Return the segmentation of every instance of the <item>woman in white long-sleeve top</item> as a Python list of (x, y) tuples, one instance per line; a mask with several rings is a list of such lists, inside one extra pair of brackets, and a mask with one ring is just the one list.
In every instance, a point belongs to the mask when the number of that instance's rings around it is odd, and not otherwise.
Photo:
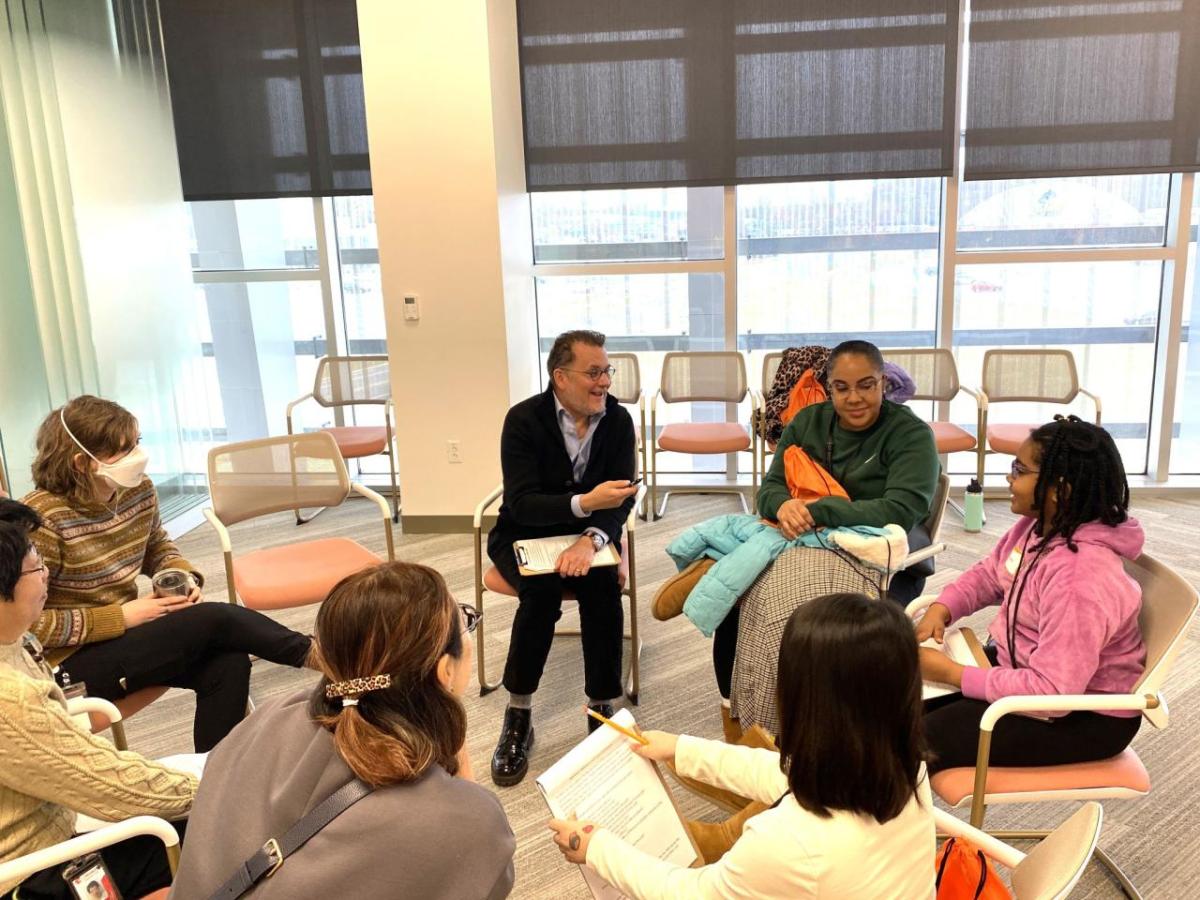
[(861, 897), (929, 900), (934, 894), (935, 830), (921, 734), (921, 680), (912, 626), (898, 606), (851, 593), (821, 596), (798, 609), (789, 620), (781, 643), (778, 686), (781, 728), (779, 753), (653, 731), (644, 734), (651, 743), (635, 751), (655, 761), (673, 760), (679, 773), (773, 806), (750, 820), (731, 850), (714, 864), (689, 869), (666, 863), (633, 848), (611, 832), (591, 822), (551, 820), (554, 839), (569, 861), (585, 864), (633, 899)]

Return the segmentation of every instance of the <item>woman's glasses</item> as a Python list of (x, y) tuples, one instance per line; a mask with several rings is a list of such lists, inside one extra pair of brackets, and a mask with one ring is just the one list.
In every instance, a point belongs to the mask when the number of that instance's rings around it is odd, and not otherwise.
[(458, 603), (457, 605), (462, 615), (464, 623), (463, 634), (472, 634), (476, 628), (483, 614), (470, 605), (465, 603)]
[(1022, 463), (1018, 459), (1014, 459), (1010, 467), (1011, 477), (1016, 478), (1029, 474), (1038, 474), (1041, 470), (1029, 468)]

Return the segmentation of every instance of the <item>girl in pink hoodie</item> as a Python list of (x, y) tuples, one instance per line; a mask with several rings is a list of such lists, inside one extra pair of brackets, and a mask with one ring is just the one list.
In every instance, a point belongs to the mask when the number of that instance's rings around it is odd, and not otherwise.
[[(999, 604), (986, 649), (993, 668), (962, 667), (934, 648), (920, 650), (924, 679), (961, 686), (961, 693), (926, 702), (924, 722), (933, 757), (929, 771), (974, 765), (981, 717), (988, 704), (1003, 696), (1130, 692), (1144, 670), (1145, 650), (1137, 621), (1141, 602), (1140, 586), (1123, 570), (1123, 561), (1139, 557), (1145, 540), (1141, 526), (1128, 514), (1129, 490), (1120, 456), (1109, 433), (1072, 415), (1040, 426), (1021, 444), (1009, 476), (1012, 511), (1022, 516), (990, 553), (947, 587), (916, 626), (917, 640), (940, 639), (947, 625), (984, 607)], [(1078, 712), (1054, 714), (1048, 722), (1024, 716), (1005, 716), (992, 734), (991, 764), (998, 766), (1054, 765), (1105, 759), (1123, 751), (1140, 727), (1138, 711)]]

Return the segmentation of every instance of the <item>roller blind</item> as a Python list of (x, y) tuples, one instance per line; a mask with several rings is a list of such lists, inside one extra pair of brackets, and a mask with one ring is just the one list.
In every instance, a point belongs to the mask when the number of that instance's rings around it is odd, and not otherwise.
[(967, 109), (964, 168), (967, 179), (1190, 171), (1200, 168), (1200, 1), (1191, 0), (1062, 0), (1053, 3), (1028, 0), (972, 0), (969, 45)]
[(160, 0), (164, 47), (184, 193), (187, 200), (233, 199), (364, 194), (371, 190), (361, 64), (355, 0)]
[(530, 190), (677, 185), (693, 186), (789, 180), (948, 175), (952, 165), (954, 86), (958, 30), (958, 0), (608, 0), (518, 0), (527, 182)]

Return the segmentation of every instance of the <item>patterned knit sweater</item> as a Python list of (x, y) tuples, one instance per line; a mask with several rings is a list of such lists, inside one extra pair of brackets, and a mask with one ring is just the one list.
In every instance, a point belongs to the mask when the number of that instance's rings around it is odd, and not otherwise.
[(51, 664), (58, 664), (81, 645), (116, 638), (126, 631), (121, 605), (138, 597), (137, 575), (151, 576), (163, 568), (180, 568), (194, 572), (198, 582), (204, 581), (168, 537), (161, 523), (156, 493), (150, 479), (144, 477), (137, 487), (118, 492), (112, 506), (97, 502), (76, 505), (62, 496), (37, 489), (22, 499), (42, 516), (43, 525), (32, 538), (50, 573), (46, 608), (32, 631), (46, 648)]
[[(181, 818), (189, 812), (198, 783), (192, 775), (176, 771), (130, 752), (117, 751), (109, 742), (81, 728), (67, 712), (63, 694), (40, 665), (18, 644), (0, 644), (0, 860), (6, 861), (68, 839), (74, 832), (75, 811), (110, 822), (144, 814), (173, 819)], [(7, 892), (15, 883), (0, 883), (0, 894)]]

